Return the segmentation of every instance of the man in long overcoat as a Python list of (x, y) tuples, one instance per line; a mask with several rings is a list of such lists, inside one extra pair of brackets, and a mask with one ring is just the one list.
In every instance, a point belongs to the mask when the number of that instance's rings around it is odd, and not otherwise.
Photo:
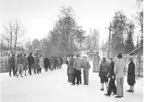
[(46, 56), (44, 59), (44, 68), (46, 72), (48, 71), (49, 63), (50, 63), (48, 58)]
[(74, 82), (72, 81), (74, 76), (73, 75), (74, 70), (73, 67), (74, 60), (73, 55), (70, 55), (70, 58), (68, 64), (68, 81), (70, 82)]
[(30, 53), (27, 59), (28, 61), (28, 67), (29, 69), (28, 72), (31, 76), (32, 74), (32, 67), (34, 64), (34, 56), (33, 58), (32, 53)]
[(134, 88), (135, 80), (135, 65), (133, 61), (133, 58), (130, 58), (130, 62), (128, 66), (127, 82), (129, 86), (130, 84), (130, 89), (126, 91), (130, 92), (134, 92)]

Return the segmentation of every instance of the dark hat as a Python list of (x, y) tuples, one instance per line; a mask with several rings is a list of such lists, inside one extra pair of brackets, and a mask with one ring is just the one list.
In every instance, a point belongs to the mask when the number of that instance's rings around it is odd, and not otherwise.
[(122, 55), (123, 54), (119, 54), (118, 53), (117, 58), (123, 58)]

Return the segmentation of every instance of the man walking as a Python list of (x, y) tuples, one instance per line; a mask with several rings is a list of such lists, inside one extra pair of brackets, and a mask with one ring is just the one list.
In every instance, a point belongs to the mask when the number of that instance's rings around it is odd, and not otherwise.
[(118, 54), (117, 58), (118, 58), (116, 62), (115, 63), (114, 68), (114, 72), (116, 77), (117, 89), (117, 96), (114, 98), (119, 98), (123, 97), (123, 86), (125, 71), (125, 62), (123, 60), (122, 54)]
[(107, 92), (108, 93), (104, 95), (109, 96), (110, 96), (112, 92), (115, 94), (116, 94), (116, 89), (115, 80), (114, 67), (114, 63), (113, 58), (110, 58), (111, 62), (110, 64), (110, 68), (108, 76), (110, 78), (109, 82), (109, 86)]
[(46, 72), (47, 72), (50, 65), (49, 59), (46, 57), (44, 59), (44, 68)]
[(10, 57), (8, 61), (9, 65), (9, 74), (11, 78), (11, 72), (13, 69), (13, 76), (17, 75), (16, 74), (15, 67), (15, 55), (13, 53), (12, 57)]
[(28, 63), (26, 56), (26, 54), (24, 54), (24, 65), (25, 77), (26, 75), (26, 74)]
[(34, 60), (34, 74), (39, 74), (40, 67), (39, 62), (39, 58), (38, 54), (36, 54)]
[(24, 58), (23, 58), (22, 54), (20, 54), (17, 59), (17, 77), (19, 77), (19, 74), (22, 78), (23, 76), (23, 69), (24, 65), (23, 67), (24, 62)]
[(28, 60), (28, 64), (29, 70), (28, 72), (31, 76), (32, 74), (32, 67), (34, 64), (34, 56), (33, 58), (32, 54), (31, 52), (27, 59)]

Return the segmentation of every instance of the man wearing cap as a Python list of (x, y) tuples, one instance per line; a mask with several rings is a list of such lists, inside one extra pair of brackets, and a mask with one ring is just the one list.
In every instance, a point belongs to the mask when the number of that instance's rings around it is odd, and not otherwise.
[(114, 68), (114, 72), (116, 77), (117, 91), (117, 96), (114, 98), (119, 98), (123, 97), (123, 86), (125, 71), (125, 62), (123, 60), (122, 54), (118, 54), (117, 58), (118, 58), (115, 62)]

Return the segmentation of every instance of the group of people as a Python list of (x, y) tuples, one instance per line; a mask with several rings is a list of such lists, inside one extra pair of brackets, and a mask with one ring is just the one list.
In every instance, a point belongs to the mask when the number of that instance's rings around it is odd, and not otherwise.
[[(23, 77), (23, 70), (25, 73), (25, 77), (27, 73), (27, 68), (28, 70), (28, 74), (32, 75), (32, 69), (34, 72), (34, 74), (40, 74), (43, 67), (47, 73), (48, 69), (52, 71), (52, 70), (61, 68), (63, 61), (61, 57), (55, 57), (51, 56), (50, 58), (45, 57), (45, 58), (41, 55), (35, 54), (34, 58), (32, 55), (32, 53), (31, 52), (28, 56), (25, 54), (18, 54), (16, 58), (15, 55), (12, 55), (12, 57), (10, 57), (8, 61), (10, 70), (9, 72), (10, 78), (11, 76), (11, 71), (13, 71), (13, 76), (15, 76), (19, 77), (19, 76)], [(126, 64), (123, 58), (122, 54), (118, 54), (117, 57), (118, 58), (110, 58), (110, 63), (107, 62), (105, 56), (103, 59), (101, 63), (100, 64), (99, 73), (100, 81), (102, 86), (101, 91), (105, 90), (104, 89), (104, 82), (106, 85), (107, 93), (104, 95), (109, 96), (110, 96), (112, 92), (113, 92), (116, 98), (120, 98), (123, 97), (123, 88), (124, 78), (126, 71)], [(85, 56), (81, 59), (79, 54), (76, 54), (75, 57), (72, 53), (68, 58), (66, 62), (67, 66), (67, 70), (68, 82), (72, 84), (70, 85), (73, 85), (78, 84), (76, 85), (82, 84), (82, 80), (81, 76), (82, 72), (81, 72), (83, 69), (83, 73), (84, 85), (88, 85), (89, 83), (89, 74), (90, 64), (87, 60), (87, 57)], [(130, 61), (128, 65), (127, 78), (127, 82), (130, 86), (130, 89), (126, 91), (130, 92), (134, 92), (135, 76), (135, 65), (133, 61), (133, 58), (129, 58)], [(109, 80), (109, 85), (108, 83)]]
[(13, 70), (13, 76), (15, 76), (19, 77), (19, 76), (23, 77), (23, 72), (26, 72), (24, 73), (25, 77), (27, 74), (27, 70), (28, 70), (28, 74), (32, 75), (32, 71), (35, 73), (33, 74), (37, 74), (41, 73), (42, 68), (44, 68), (47, 73), (48, 69), (52, 71), (53, 70), (60, 69), (62, 65), (63, 61), (61, 57), (57, 57), (51, 56), (50, 58), (46, 57), (44, 58), (43, 56), (36, 53), (34, 56), (34, 58), (31, 52), (28, 56), (25, 54), (18, 54), (16, 58), (14, 54), (10, 57), (8, 61), (9, 65), (9, 74), (11, 78), (11, 73)]
[[(118, 95), (114, 97), (116, 98), (120, 98), (123, 97), (123, 88), (124, 78), (126, 70), (126, 64), (124, 60), (123, 61), (123, 57), (122, 54), (118, 54), (117, 57), (118, 58), (110, 58), (111, 61), (110, 64), (108, 64), (105, 57), (104, 56), (103, 60), (100, 65), (99, 75), (101, 84), (102, 86), (101, 91), (105, 90), (104, 89), (104, 83), (106, 83), (106, 85), (107, 93), (104, 95), (109, 96), (110, 96), (113, 91), (113, 95)], [(130, 89), (126, 91), (129, 92), (134, 92), (135, 76), (135, 65), (133, 61), (133, 58), (128, 59), (130, 60), (129, 65), (128, 63), (127, 79), (127, 83), (129, 84), (130, 88)], [(109, 80), (109, 87), (108, 84), (108, 78)]]
[(85, 56), (84, 55), (83, 59), (81, 59), (79, 54), (76, 54), (75, 58), (72, 53), (71, 55), (68, 56), (68, 59), (66, 63), (67, 64), (67, 68), (68, 82), (72, 84), (70, 85), (73, 85), (78, 84), (76, 85), (82, 84), (82, 80), (81, 75), (82, 74), (81, 71), (83, 68), (83, 75), (84, 81), (84, 85), (88, 85), (89, 83), (89, 73), (90, 65), (88, 61), (87, 62), (87, 57)]

